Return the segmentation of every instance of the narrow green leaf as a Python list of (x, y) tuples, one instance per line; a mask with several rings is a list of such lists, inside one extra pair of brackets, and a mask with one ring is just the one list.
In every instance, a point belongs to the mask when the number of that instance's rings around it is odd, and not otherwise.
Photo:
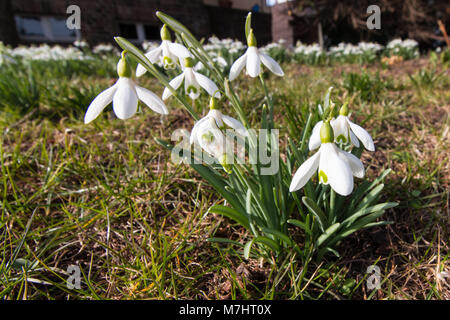
[(336, 223), (327, 228), (326, 231), (321, 235), (320, 235), (316, 243), (316, 247), (318, 247), (332, 235), (340, 228), (341, 224), (340, 223)]
[(326, 231), (325, 230), (328, 226), (328, 221), (324, 213), (323, 212), (317, 205), (313, 200), (308, 197), (304, 196), (303, 198), (302, 196), (302, 201), (312, 214), (316, 217), (318, 222), (319, 222), (319, 226), (324, 233)]
[(252, 14), (253, 13), (249, 12), (246, 19), (245, 26), (245, 30), (246, 40), (248, 37), (250, 32), (251, 26), (251, 20)]
[(219, 214), (227, 217), (237, 222), (243, 226), (248, 229), (250, 229), (249, 222), (247, 216), (239, 212), (232, 208), (223, 206), (224, 205), (215, 205), (211, 207), (210, 207), (208, 211), (209, 212)]

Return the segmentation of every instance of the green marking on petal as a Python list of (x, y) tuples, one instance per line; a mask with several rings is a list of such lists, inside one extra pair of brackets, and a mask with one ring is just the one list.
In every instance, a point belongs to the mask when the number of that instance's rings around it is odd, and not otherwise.
[(319, 173), (319, 181), (324, 184), (326, 184), (328, 182), (328, 178), (326, 174), (325, 174), (323, 170), (320, 170)]
[(186, 90), (188, 94), (192, 93), (196, 94), (198, 91), (198, 90), (195, 86), (189, 85), (191, 86), (188, 86)]
[(347, 143), (347, 138), (342, 134), (340, 135), (336, 138), (337, 143), (338, 142)]
[(165, 69), (171, 69), (175, 67), (175, 64), (171, 58), (167, 56), (164, 56), (163, 59), (163, 64)]
[(208, 133), (205, 133), (201, 136), (204, 141), (208, 143), (210, 143), (214, 141), (214, 135), (210, 132), (206, 132)]

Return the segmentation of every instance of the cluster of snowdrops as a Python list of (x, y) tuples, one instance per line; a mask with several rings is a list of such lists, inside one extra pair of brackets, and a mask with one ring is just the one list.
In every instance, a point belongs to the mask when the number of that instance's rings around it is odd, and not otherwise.
[[(164, 115), (169, 113), (166, 102), (174, 96), (196, 120), (189, 137), (190, 145), (201, 149), (216, 160), (215, 164), (190, 162), (192, 167), (224, 197), (224, 204), (211, 207), (210, 211), (229, 217), (248, 229), (253, 235), (244, 247), (244, 253), (247, 258), (252, 247), (257, 242), (260, 254), (278, 252), (288, 247), (304, 254), (309, 240), (309, 253), (323, 249), (320, 254), (330, 251), (337, 253), (333, 248), (341, 239), (354, 231), (356, 222), (360, 222), (360, 218), (370, 218), (358, 228), (379, 224), (374, 220), (388, 208), (396, 205), (391, 203), (369, 207), (381, 190), (376, 189), (376, 195), (367, 202), (367, 195), (379, 186), (380, 179), (357, 190), (357, 196), (348, 203), (348, 197), (354, 190), (354, 177), (363, 178), (366, 172), (361, 161), (351, 150), (375, 150), (373, 140), (367, 131), (349, 119), (349, 108), (347, 102), (337, 108), (330, 98), (331, 88), (327, 91), (323, 107), (318, 105), (322, 120), (311, 126), (311, 114), (304, 130), (301, 147), (292, 145), (289, 153), (292, 161), (282, 163), (277, 173), (268, 176), (261, 173), (261, 162), (250, 166), (237, 163), (228, 146), (230, 130), (243, 139), (243, 145), (248, 148), (255, 144), (276, 153), (277, 141), (261, 142), (251, 130), (240, 100), (231, 83), (245, 71), (249, 77), (259, 78), (266, 97), (262, 112), (262, 129), (275, 131), (273, 100), (264, 81), (262, 74), (266, 68), (276, 76), (283, 77), (284, 73), (280, 65), (271, 57), (258, 49), (255, 35), (251, 26), (251, 13), (247, 17), (245, 30), (248, 46), (244, 54), (234, 61), (228, 74), (224, 74), (217, 65), (218, 61), (209, 55), (191, 33), (176, 20), (158, 11), (157, 15), (164, 24), (161, 30), (161, 44), (144, 54), (125, 39), (119, 37), (115, 39), (124, 50), (117, 66), (118, 80), (113, 86), (100, 93), (88, 107), (84, 120), (86, 124), (94, 120), (112, 102), (114, 112), (119, 119), (125, 120), (136, 114), (139, 100), (155, 112)], [(162, 97), (136, 84), (130, 65), (130, 57), (139, 63), (135, 72), (137, 79), (149, 71), (165, 86)], [(203, 92), (210, 96), (209, 112), (202, 117), (194, 111), (187, 100), (195, 101)], [(287, 224), (298, 226), (304, 230), (306, 239), (303, 248), (292, 241), (288, 234)], [(222, 113), (220, 104), (227, 99), (238, 115), (238, 119)], [(305, 187), (303, 201), (310, 213), (300, 213), (300, 218), (296, 219), (294, 207), (303, 212), (297, 194)], [(171, 79), (154, 67), (156, 63), (165, 69), (179, 70), (178, 75)], [(215, 81), (194, 69), (198, 62), (208, 68)], [(308, 146), (303, 147), (307, 134), (311, 131)], [(172, 40), (170, 28), (175, 32), (178, 42)], [(172, 150), (173, 146), (160, 140), (161, 144)], [(316, 153), (305, 160), (308, 150)]]

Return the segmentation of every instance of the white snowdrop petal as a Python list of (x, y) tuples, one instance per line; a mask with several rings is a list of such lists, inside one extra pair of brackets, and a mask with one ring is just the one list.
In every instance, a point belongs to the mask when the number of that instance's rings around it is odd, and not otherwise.
[(247, 130), (245, 128), (241, 122), (229, 116), (223, 115), (222, 114), (222, 119), (225, 124), (230, 127), (236, 130), (238, 134), (244, 135), (247, 136), (248, 134)]
[(375, 151), (375, 147), (372, 139), (368, 132), (364, 129), (358, 125), (354, 123), (349, 120), (348, 122), (350, 126), (351, 129), (356, 136), (362, 143), (367, 150), (371, 151)]
[(252, 77), (258, 77), (261, 71), (261, 63), (257, 48), (255, 47), (249, 47), (247, 51), (247, 56), (246, 67), (248, 74)]
[(146, 104), (149, 108), (156, 112), (164, 115), (168, 114), (168, 111), (166, 106), (162, 100), (155, 94), (147, 89), (137, 86), (136, 87), (136, 92), (139, 99), (140, 100)]
[(183, 58), (190, 57), (192, 56), (186, 47), (180, 44), (171, 42), (168, 44), (169, 49), (171, 52), (172, 53), (179, 58)]
[(306, 184), (316, 171), (319, 165), (320, 156), (320, 150), (311, 157), (304, 162), (298, 169), (294, 175), (290, 185), (289, 191), (292, 192), (298, 190), (306, 185)]
[(191, 132), (190, 137), (190, 143), (192, 144), (194, 143), (199, 144), (199, 139), (198, 135), (199, 131), (201, 131), (202, 126), (209, 121), (209, 117), (204, 117), (196, 122)]
[(328, 180), (328, 184), (339, 194), (345, 196), (349, 195), (353, 190), (353, 176), (352, 171), (348, 163), (339, 157), (338, 152), (338, 148), (332, 143), (327, 143), (321, 145), (321, 160), (319, 166), (319, 172), (323, 171), (326, 176)]
[[(184, 78), (184, 73), (182, 73), (176, 77), (169, 82), (169, 84), (173, 89), (177, 90), (180, 86)], [(167, 88), (165, 88), (163, 93), (162, 98), (164, 100), (168, 99), (172, 94), (172, 92)]]
[(84, 119), (85, 124), (89, 123), (99, 116), (99, 114), (103, 111), (106, 106), (110, 104), (113, 100), (113, 97), (117, 90), (117, 84), (115, 84), (115, 85), (103, 91), (93, 100), (89, 106)]
[(247, 53), (246, 53), (243, 55), (234, 62), (230, 70), (229, 80), (232, 81), (238, 76), (246, 64), (247, 58)]
[(342, 159), (348, 163), (352, 171), (353, 176), (357, 177), (358, 178), (363, 178), (365, 174), (365, 170), (364, 166), (358, 157), (357, 157), (351, 153), (345, 151), (339, 150), (339, 155)]
[(260, 52), (259, 55), (261, 61), (270, 71), (279, 76), (284, 76), (284, 73), (280, 66), (274, 59), (269, 56), (265, 54)]
[(358, 148), (359, 148), (360, 144), (358, 139), (352, 131), (350, 130), (349, 134), (350, 136), (350, 140), (353, 145)]
[(216, 84), (211, 80), (207, 77), (201, 74), (194, 71), (193, 72), (193, 73), (199, 85), (208, 92), (209, 95), (214, 97), (220, 99), (221, 96), (218, 88)]
[(128, 78), (120, 78), (118, 82), (118, 87), (113, 99), (113, 108), (115, 113), (118, 118), (124, 120), (129, 118), (135, 114), (137, 110), (138, 98), (136, 93), (135, 86), (132, 80)]
[(314, 127), (309, 141), (309, 150), (311, 150), (311, 151), (318, 148), (321, 144), (320, 133), (320, 129), (323, 123), (323, 121), (319, 121)]
[[(149, 60), (152, 64), (156, 62), (162, 51), (161, 47), (158, 47), (145, 54), (145, 55)], [(139, 77), (140, 77), (147, 72), (147, 70), (142, 64), (138, 64), (136, 71), (136, 76)]]

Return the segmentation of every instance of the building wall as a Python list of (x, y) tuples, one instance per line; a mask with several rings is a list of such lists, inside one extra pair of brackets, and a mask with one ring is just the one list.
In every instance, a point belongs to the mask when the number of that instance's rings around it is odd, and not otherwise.
[(6, 43), (16, 45), (19, 40), (17, 36), (13, 11), (10, 1), (0, 1), (0, 39)]
[[(207, 6), (208, 16), (209, 16), (211, 29), (210, 35), (214, 35), (219, 38), (228, 38), (237, 39), (246, 44), (245, 33), (245, 22), (248, 12), (245, 10), (238, 10), (213, 6)], [(259, 45), (263, 45), (270, 42), (272, 37), (271, 32), (271, 15), (264, 13), (252, 13), (252, 26)]]
[[(199, 37), (207, 36), (210, 32), (208, 12), (201, 0), (191, 0), (187, 1), (173, 0), (11, 0), (13, 14), (20, 15), (42, 15), (67, 17), (66, 9), (70, 5), (78, 5), (81, 10), (81, 30), (82, 38), (92, 44), (109, 42), (113, 41), (113, 37), (119, 34), (119, 22), (126, 22), (143, 23), (158, 26), (162, 25), (155, 15), (156, 11), (160, 10), (172, 16), (189, 27), (194, 34)], [(0, 39), (8, 43), (12, 43), (9, 39), (0, 33)], [(0, 15), (0, 20), (4, 16), (11, 16), (11, 14), (4, 14), (2, 9), (2, 15)], [(1, 3), (7, 3), (7, 0), (2, 0)], [(2, 22), (0, 29), (5, 28)], [(10, 31), (12, 33), (18, 33)]]
[[(231, 0), (230, 3), (230, 7), (234, 9), (248, 11), (250, 11), (255, 4), (259, 5), (260, 9), (260, 12), (269, 13), (270, 13), (270, 7), (266, 5), (266, 0)], [(222, 6), (228, 2), (229, 1), (213, 0), (203, 0), (204, 4), (210, 6)]]

